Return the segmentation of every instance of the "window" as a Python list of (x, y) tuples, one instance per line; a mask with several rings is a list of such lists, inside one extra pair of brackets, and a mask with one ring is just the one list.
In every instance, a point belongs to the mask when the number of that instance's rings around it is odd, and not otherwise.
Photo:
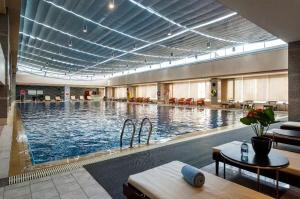
[(136, 97), (150, 97), (150, 99), (157, 99), (157, 85), (155, 84), (153, 85), (147, 85), (137, 86), (136, 89)]
[(191, 82), (182, 82), (170, 84), (170, 97), (181, 98), (192, 98), (196, 99), (201, 98), (205, 98), (206, 100), (210, 100), (210, 87), (211, 89), (210, 81), (195, 81)]
[(127, 98), (127, 88), (125, 87), (117, 87), (114, 89), (115, 95), (114, 93), (114, 97), (118, 99), (123, 98)]

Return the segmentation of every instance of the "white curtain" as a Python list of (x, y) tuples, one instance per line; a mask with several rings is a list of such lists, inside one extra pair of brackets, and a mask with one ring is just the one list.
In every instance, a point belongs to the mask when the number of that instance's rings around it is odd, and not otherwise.
[(227, 99), (234, 99), (234, 80), (228, 80), (227, 83)]
[(206, 100), (210, 100), (210, 87), (211, 89), (210, 81), (194, 81), (190, 82), (182, 82), (170, 84), (170, 97), (181, 98), (192, 98), (196, 99), (201, 98), (205, 98)]
[(119, 98), (127, 98), (127, 88), (125, 87), (118, 87), (114, 89), (115, 95), (114, 94), (115, 98), (121, 99)]
[(278, 101), (287, 102), (288, 100), (288, 76), (286, 75), (267, 75), (265, 76), (252, 77), (242, 78), (237, 78), (234, 83), (235, 85), (235, 93), (234, 91), (236, 101), (254, 100), (254, 101), (258, 102), (273, 101), (271, 100)]
[(153, 85), (147, 85), (137, 86), (136, 89), (136, 97), (150, 97), (150, 99), (157, 99), (157, 85), (155, 84)]

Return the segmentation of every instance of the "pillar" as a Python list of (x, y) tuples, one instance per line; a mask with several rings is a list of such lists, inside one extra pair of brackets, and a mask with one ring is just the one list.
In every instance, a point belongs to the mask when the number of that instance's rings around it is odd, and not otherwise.
[(289, 87), (288, 91), (289, 103), (288, 116), (290, 121), (300, 121), (300, 41), (295, 41), (297, 42), (293, 42), (289, 43), (288, 48), (288, 81)]
[(65, 101), (69, 101), (70, 99), (70, 86), (65, 85), (64, 90), (64, 99)]
[(7, 117), (9, 104), (8, 103), (9, 98), (8, 95), (8, 86), (6, 85), (0, 85), (0, 126), (6, 125), (7, 123)]
[(211, 80), (211, 93), (210, 91), (211, 97), (211, 104), (213, 105), (217, 105), (218, 103), (218, 91), (219, 93), (218, 88), (218, 79), (214, 79), (216, 78), (212, 79)]

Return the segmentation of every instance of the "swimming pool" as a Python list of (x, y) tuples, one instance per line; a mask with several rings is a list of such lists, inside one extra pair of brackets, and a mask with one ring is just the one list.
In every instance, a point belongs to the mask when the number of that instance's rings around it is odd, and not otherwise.
[[(177, 135), (192, 132), (206, 130), (238, 123), (243, 114), (241, 111), (236, 111), (216, 110), (196, 108), (188, 108), (154, 105), (156, 104), (133, 104), (118, 102), (63, 102), (61, 103), (22, 103), (18, 105), (20, 110), (31, 159), (34, 165), (51, 161), (64, 159), (68, 157), (73, 157), (80, 156), (95, 152), (111, 150), (119, 147), (121, 129), (124, 121), (128, 118), (133, 119), (137, 125), (136, 135), (138, 134), (141, 120), (145, 117), (149, 118), (153, 124), (153, 133), (150, 141), (165, 141), (174, 137)], [(123, 146), (128, 146), (131, 134), (131, 128), (126, 128), (124, 135)], [(146, 136), (149, 125), (146, 124), (142, 136), (142, 143), (146, 142), (147, 136)], [(137, 143), (137, 139), (135, 139), (135, 144)]]

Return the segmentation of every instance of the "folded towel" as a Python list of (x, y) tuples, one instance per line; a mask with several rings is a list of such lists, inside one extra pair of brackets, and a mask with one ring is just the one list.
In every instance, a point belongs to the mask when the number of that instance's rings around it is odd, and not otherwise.
[(183, 177), (187, 183), (188, 182), (191, 185), (196, 187), (200, 187), (204, 184), (205, 180), (205, 177), (203, 173), (198, 169), (190, 165), (184, 165), (186, 166), (182, 167), (181, 172), (183, 175)]

